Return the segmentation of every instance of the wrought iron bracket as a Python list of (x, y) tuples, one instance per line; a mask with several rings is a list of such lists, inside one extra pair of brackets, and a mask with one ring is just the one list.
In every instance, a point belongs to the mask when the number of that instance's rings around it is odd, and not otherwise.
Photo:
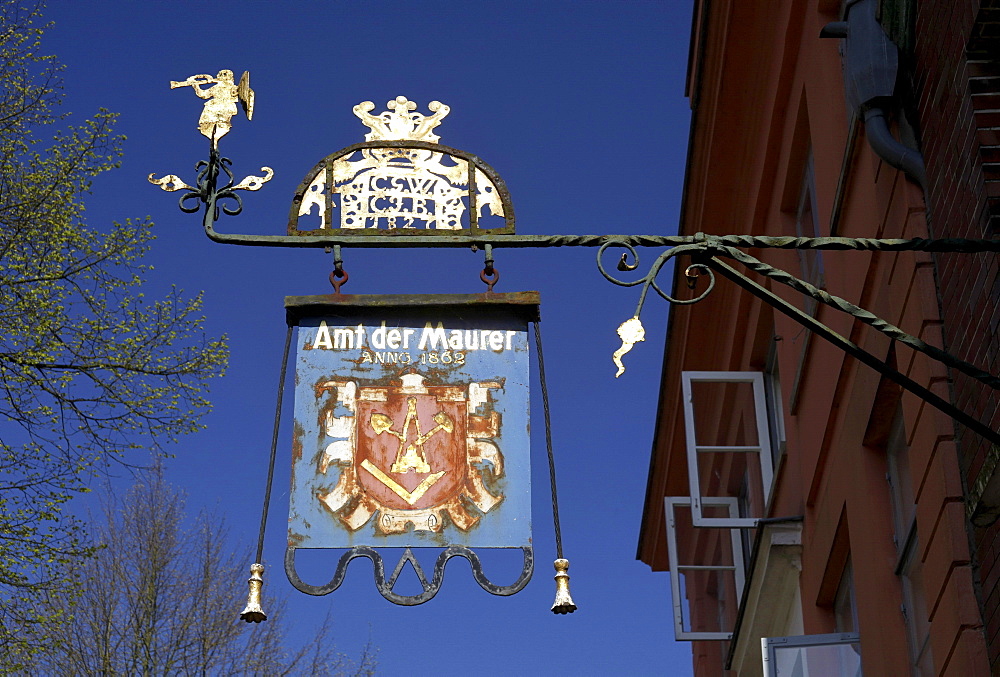
[[(509, 232), (493, 234), (481, 229), (427, 234), (415, 229), (354, 233), (342, 228), (330, 228), (318, 235), (257, 235), (220, 233), (214, 226), (221, 212), (237, 216), (243, 209), (237, 190), (258, 190), (274, 173), (264, 166), (265, 177), (248, 176), (237, 185), (228, 160), (213, 147), (208, 160), (197, 163), (197, 187), (189, 186), (172, 174), (149, 181), (168, 191), (189, 190), (178, 201), (181, 211), (195, 213), (204, 204), (203, 224), (207, 236), (218, 243), (251, 246), (311, 248), (407, 248), (466, 248), (492, 250), (498, 248), (597, 247), (597, 267), (602, 276), (613, 284), (626, 287), (642, 286), (634, 317), (618, 329), (624, 345), (614, 355), (622, 374), (621, 357), (645, 337), (639, 318), (650, 288), (669, 303), (683, 305), (700, 302), (714, 290), (716, 271), (817, 334), (998, 446), (999, 434), (816, 320), (721, 261), (720, 257), (734, 259), (756, 272), (849, 315), (907, 346), (999, 390), (999, 378), (922, 341), (864, 309), (753, 257), (742, 249), (775, 249), (902, 252), (908, 251), (964, 253), (1000, 252), (1000, 240), (915, 238), (905, 239), (823, 237), (815, 238), (771, 236), (694, 234), (689, 236), (623, 235), (520, 235)], [(681, 253), (692, 257), (693, 263), (687, 269), (690, 279), (698, 272), (708, 275), (708, 287), (692, 299), (678, 299), (667, 293), (655, 280), (667, 262)], [(423, 149), (456, 155), (477, 169), (501, 188), (512, 226), (512, 209), (506, 187), (494, 170), (473, 155), (440, 144), (412, 141), (358, 143), (329, 157), (338, 158), (360, 149), (382, 147)], [(638, 247), (664, 247), (645, 274), (633, 280), (620, 279), (606, 268), (603, 261), (609, 248), (624, 248), (617, 261), (617, 271), (631, 272), (639, 267)], [(226, 177), (220, 188), (219, 176)], [(228, 199), (236, 205), (223, 204)]]
[[(327, 584), (316, 586), (303, 582), (298, 574), (295, 564), (296, 547), (286, 548), (285, 569), (288, 579), (297, 590), (307, 594), (319, 596), (328, 594), (339, 588), (346, 575), (347, 568), (351, 561), (362, 556), (372, 561), (377, 589), (385, 599), (398, 605), (413, 606), (427, 602), (437, 594), (443, 581), (445, 567), (449, 559), (458, 556), (466, 558), (470, 564), (474, 578), (484, 590), (494, 595), (509, 596), (519, 592), (531, 579), (534, 566), (533, 548), (529, 546), (520, 548), (523, 554), (523, 567), (517, 580), (509, 586), (498, 585), (489, 580), (483, 572), (481, 562), (475, 551), (465, 546), (451, 544), (438, 555), (430, 582), (410, 548), (406, 548), (388, 580), (385, 575), (384, 561), (379, 550), (368, 546), (357, 546), (346, 551), (339, 559), (335, 573)], [(393, 591), (399, 576), (408, 561), (413, 568), (424, 591), (417, 595), (400, 595)]]
[[(719, 273), (851, 356), (892, 380), (905, 389), (994, 444), (1000, 446), (1000, 435), (973, 417), (891, 367), (882, 359), (866, 351), (856, 344), (747, 277), (714, 256), (706, 263), (710, 269)], [(908, 335), (896, 339), (912, 348), (920, 350), (917, 344), (928, 345)], [(934, 350), (951, 359), (947, 361), (925, 351), (921, 351), (947, 364), (951, 361), (958, 362), (963, 366), (975, 368), (935, 348)], [(982, 372), (990, 380), (984, 382), (997, 389), (996, 378)]]
[[(717, 272), (792, 319), (996, 445), (1000, 445), (1000, 434), (893, 368), (882, 359), (870, 353), (727, 264), (721, 258), (733, 259), (760, 275), (787, 286), (828, 306), (845, 313), (902, 344), (971, 377), (992, 388), (1000, 390), (999, 378), (911, 335), (867, 310), (761, 261), (737, 247), (755, 246), (760, 248), (829, 249), (868, 251), (914, 251), (970, 253), (1000, 251), (1000, 241), (945, 239), (933, 240), (920, 238), (908, 240), (829, 238), (776, 238), (745, 236), (710, 236), (695, 234), (689, 243), (677, 246), (660, 254), (646, 275), (636, 280), (620, 280), (608, 273), (601, 263), (601, 254), (612, 242), (602, 247), (598, 257), (599, 269), (606, 279), (620, 286), (643, 285), (639, 301), (631, 322), (637, 322), (650, 287), (671, 304), (690, 304), (703, 300), (713, 290)], [(668, 259), (679, 254), (690, 254), (694, 262), (685, 272), (694, 278), (693, 268), (709, 277), (707, 288), (692, 299), (675, 299), (656, 284), (656, 277)], [(639, 261), (634, 247), (625, 246), (627, 253), (621, 257), (620, 269), (634, 269)], [(617, 355), (627, 351), (631, 346), (623, 333), (623, 347)], [(630, 254), (634, 263), (626, 263)]]
[[(734, 268), (722, 260), (735, 260), (757, 275), (786, 286), (848, 315), (907, 346), (1000, 391), (1000, 379), (927, 343), (854, 304), (761, 261), (744, 250), (759, 249), (956, 252), (1000, 252), (1000, 240), (946, 239), (807, 238), (737, 235), (517, 235), (510, 193), (498, 173), (474, 154), (439, 144), (434, 129), (451, 109), (435, 100), (428, 105), (433, 115), (415, 114), (416, 104), (401, 96), (388, 103), (388, 111), (372, 116), (373, 102), (361, 102), (353, 111), (370, 130), (365, 141), (328, 155), (312, 168), (294, 194), (285, 235), (227, 234), (215, 229), (221, 212), (234, 217), (243, 211), (239, 190), (257, 190), (274, 175), (264, 166), (265, 177), (249, 175), (237, 184), (230, 160), (219, 155), (217, 141), (229, 131), (237, 99), (251, 118), (254, 98), (246, 72), (237, 87), (231, 71), (220, 71), (218, 76), (199, 75), (171, 84), (171, 88), (192, 86), (206, 102), (198, 128), (211, 141), (208, 161), (198, 161), (196, 185), (190, 186), (174, 174), (148, 180), (166, 191), (184, 191), (178, 205), (186, 214), (203, 210), (203, 227), (208, 238), (219, 243), (246, 246), (320, 248), (335, 252), (331, 280), (338, 295), (348, 277), (343, 268), (342, 248), (465, 248), (486, 251), (481, 278), (490, 292), (500, 276), (494, 266), (494, 248), (596, 247), (599, 274), (616, 286), (641, 287), (636, 312), (617, 329), (623, 345), (612, 355), (620, 376), (625, 369), (621, 358), (646, 336), (639, 317), (650, 289), (669, 303), (682, 305), (700, 302), (714, 290), (716, 272), (998, 446), (1000, 434)], [(479, 586), (494, 595), (511, 595), (522, 589), (533, 575), (533, 548), (522, 547), (524, 562), (519, 578), (510, 586), (498, 586), (485, 576), (477, 553), (466, 546), (450, 545), (438, 554), (430, 581), (408, 546), (388, 579), (380, 550), (358, 545), (344, 552), (329, 583), (317, 586), (302, 581), (295, 567), (296, 547), (286, 548), (285, 571), (294, 588), (311, 595), (326, 595), (340, 587), (351, 560), (363, 557), (372, 561), (377, 589), (386, 600), (406, 606), (424, 603), (438, 594), (449, 558), (466, 557)], [(564, 614), (577, 608), (568, 595), (568, 561), (563, 559), (540, 335), (535, 323), (539, 368), (542, 383), (557, 551), (558, 592), (553, 611)], [(656, 282), (667, 263), (681, 254), (692, 258), (685, 272), (692, 290), (703, 276), (708, 286), (690, 299), (675, 298)], [(647, 272), (632, 279), (621, 279), (603, 264), (609, 248), (622, 249), (615, 270), (628, 273), (639, 269), (638, 247), (662, 247)], [(269, 475), (258, 543), (258, 563), (261, 559), (281, 407), (280, 385)], [(393, 590), (407, 562), (413, 567), (423, 592), (416, 595), (400, 595)], [(480, 208), (503, 218), (503, 226), (482, 227)], [(247, 608), (259, 612), (259, 578), (251, 578), (251, 603)], [(309, 219), (315, 207), (320, 213), (320, 228), (299, 228), (301, 218)], [(334, 193), (340, 194), (340, 227), (334, 227)]]
[[(231, 168), (232, 160), (221, 156), (214, 144), (210, 149), (209, 159), (200, 161), (195, 166), (197, 173), (196, 186), (191, 186), (175, 175), (170, 174), (156, 180), (154, 173), (148, 176), (148, 181), (168, 192), (187, 190), (179, 199), (179, 208), (186, 213), (197, 213), (204, 204), (204, 220), (206, 224), (218, 220), (220, 209), (228, 215), (235, 216), (240, 214), (243, 208), (242, 199), (235, 191), (242, 190), (257, 191), (273, 177), (273, 170), (265, 166), (261, 168), (265, 176), (248, 175), (237, 184)], [(224, 177), (224, 184), (219, 185), (220, 176)], [(224, 200), (230, 200), (233, 202), (225, 205)]]

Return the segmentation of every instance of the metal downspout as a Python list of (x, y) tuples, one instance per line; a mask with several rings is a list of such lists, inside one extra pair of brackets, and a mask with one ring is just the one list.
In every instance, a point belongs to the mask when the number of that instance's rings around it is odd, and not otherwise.
[(870, 146), (877, 155), (893, 167), (903, 171), (921, 186), (926, 191), (926, 175), (923, 157), (918, 151), (899, 142), (892, 136), (887, 123), (884, 110), (877, 107), (870, 107), (864, 113), (866, 135)]
[(877, 0), (852, 0), (845, 5), (844, 20), (826, 24), (820, 32), (820, 38), (841, 39), (846, 98), (852, 110), (864, 120), (867, 139), (874, 153), (891, 166), (902, 171), (915, 181), (926, 191), (926, 176), (923, 158), (919, 151), (904, 145), (893, 137), (889, 130), (884, 106), (894, 99), (899, 60), (897, 47), (885, 32), (876, 17)]

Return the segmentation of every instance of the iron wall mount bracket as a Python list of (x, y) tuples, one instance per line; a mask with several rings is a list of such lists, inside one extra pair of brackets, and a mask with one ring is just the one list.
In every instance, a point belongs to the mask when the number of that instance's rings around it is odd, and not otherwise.
[[(716, 271), (816, 334), (905, 388), (995, 445), (1000, 445), (1000, 434), (889, 366), (885, 361), (873, 355), (723, 262), (722, 257), (736, 260), (758, 274), (785, 285), (849, 315), (905, 345), (1000, 391), (1000, 378), (918, 339), (870, 312), (761, 261), (741, 250), (753, 249), (833, 250), (837, 251), (975, 253), (1000, 252), (1000, 239), (906, 239), (732, 235), (707, 235), (703, 233), (671, 236), (638, 234), (572, 235), (526, 235), (513, 233), (512, 211), (503, 234), (477, 228), (427, 234), (417, 228), (354, 233), (349, 229), (326, 228), (323, 233), (307, 235), (267, 235), (222, 233), (215, 229), (221, 200), (235, 200), (235, 207), (221, 206), (226, 215), (238, 215), (243, 206), (235, 190), (256, 190), (271, 177), (249, 177), (235, 186), (230, 161), (213, 148), (208, 161), (198, 162), (198, 187), (188, 186), (172, 175), (152, 181), (166, 190), (189, 189), (180, 199), (181, 210), (190, 213), (198, 211), (198, 201), (204, 205), (203, 224), (207, 237), (218, 243), (246, 246), (337, 249), (426, 248), (512, 248), (597, 247), (597, 269), (609, 282), (623, 287), (642, 286), (633, 319), (637, 324), (649, 289), (672, 304), (693, 304), (707, 297), (714, 287)], [(658, 275), (669, 260), (682, 253), (693, 257), (693, 265), (709, 275), (708, 289), (691, 299), (675, 299), (655, 282)], [(436, 143), (417, 141), (382, 141), (357, 144), (348, 150), (383, 147), (420, 149), (455, 154), (502, 185), (498, 175), (477, 157)], [(657, 256), (646, 274), (631, 280), (620, 279), (605, 268), (603, 259), (609, 247), (624, 249), (616, 269), (629, 272), (639, 267), (638, 247), (667, 248)], [(623, 334), (623, 349), (615, 355), (620, 357), (631, 345)], [(453, 555), (469, 556), (456, 551), (438, 562), (441, 567)], [(372, 557), (361, 550), (340, 564), (358, 556)], [(218, 177), (226, 176), (225, 186), (218, 186)], [(504, 185), (505, 204), (510, 205)], [(378, 572), (381, 561), (373, 560)]]

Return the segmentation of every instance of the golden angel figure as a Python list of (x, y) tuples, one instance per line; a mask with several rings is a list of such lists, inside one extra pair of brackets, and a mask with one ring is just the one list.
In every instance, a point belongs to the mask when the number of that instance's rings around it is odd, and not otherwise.
[(234, 80), (233, 71), (223, 69), (215, 77), (205, 74), (191, 76), (186, 81), (171, 81), (171, 88), (191, 86), (198, 97), (206, 100), (198, 125), (200, 132), (212, 141), (212, 147), (217, 148), (218, 140), (230, 130), (232, 125), (231, 120), (237, 113), (236, 102), (240, 103), (249, 120), (252, 120), (254, 95), (249, 85), (249, 72), (244, 72), (237, 86)]

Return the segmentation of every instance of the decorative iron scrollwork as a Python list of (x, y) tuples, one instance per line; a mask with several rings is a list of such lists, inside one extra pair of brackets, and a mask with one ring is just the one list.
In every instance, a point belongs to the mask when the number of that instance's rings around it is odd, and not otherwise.
[[(410, 548), (406, 548), (390, 576), (386, 579), (384, 562), (381, 553), (373, 547), (357, 546), (345, 552), (339, 559), (335, 573), (327, 584), (316, 586), (302, 582), (295, 567), (296, 548), (290, 547), (285, 550), (285, 569), (288, 579), (297, 590), (307, 594), (319, 596), (328, 594), (339, 588), (345, 578), (348, 565), (356, 558), (365, 557), (372, 561), (376, 586), (385, 599), (398, 605), (413, 606), (427, 602), (437, 594), (443, 581), (445, 566), (450, 558), (458, 556), (466, 558), (469, 562), (475, 579), (482, 589), (494, 595), (509, 596), (519, 592), (531, 579), (534, 566), (533, 547), (520, 547), (523, 554), (523, 566), (518, 578), (512, 585), (504, 586), (495, 584), (483, 573), (481, 561), (475, 551), (465, 546), (451, 545), (439, 553), (430, 582)], [(407, 561), (413, 568), (423, 590), (419, 595), (401, 595), (392, 591)]]
[[(206, 220), (210, 217), (213, 222), (219, 218), (219, 206), (227, 215), (234, 216), (241, 213), (243, 207), (241, 197), (234, 191), (241, 190), (257, 191), (272, 178), (274, 173), (270, 167), (265, 166), (261, 168), (264, 176), (249, 175), (237, 183), (230, 167), (232, 163), (230, 159), (220, 156), (216, 148), (212, 148), (208, 161), (199, 161), (195, 167), (197, 174), (196, 186), (189, 185), (173, 173), (156, 180), (154, 173), (149, 174), (148, 181), (168, 192), (187, 190), (179, 199), (179, 208), (186, 213), (194, 213), (200, 210), (203, 203), (206, 207)], [(220, 188), (218, 185), (220, 173), (225, 175), (226, 181)], [(234, 206), (219, 203), (226, 199), (235, 201)]]
[[(231, 129), (233, 116), (237, 114), (237, 102), (241, 105), (248, 119), (252, 119), (255, 94), (249, 84), (249, 72), (244, 72), (238, 84), (234, 80), (234, 71), (223, 69), (215, 77), (206, 74), (194, 75), (183, 81), (171, 81), (170, 88), (191, 87), (200, 99), (206, 99), (198, 126), (200, 133), (210, 140), (209, 160), (196, 163), (197, 178), (195, 186), (189, 185), (177, 175), (169, 174), (157, 180), (154, 173), (148, 174), (148, 181), (168, 192), (187, 190), (179, 199), (179, 208), (186, 213), (195, 213), (205, 204), (205, 220), (213, 222), (218, 219), (220, 202), (231, 199), (236, 205), (221, 204), (222, 211), (231, 216), (240, 215), (243, 207), (241, 197), (234, 191), (241, 190), (257, 191), (273, 177), (273, 170), (266, 166), (261, 168), (265, 176), (249, 175), (237, 183), (231, 169), (231, 160), (220, 155), (218, 149), (219, 140)], [(218, 186), (220, 171), (227, 178), (223, 186)]]

